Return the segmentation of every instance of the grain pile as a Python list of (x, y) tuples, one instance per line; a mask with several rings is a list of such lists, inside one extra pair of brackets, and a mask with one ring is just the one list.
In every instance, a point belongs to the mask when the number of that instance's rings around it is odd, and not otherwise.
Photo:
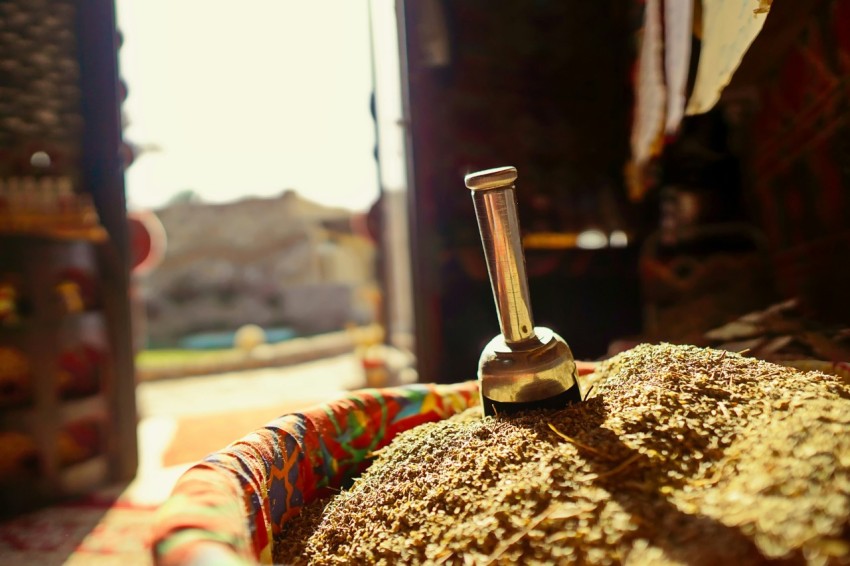
[(289, 564), (418, 563), (446, 564), (575, 563), (604, 564), (753, 564), (777, 560), (785, 563), (850, 564), (850, 387), (831, 376), (802, 372), (724, 352), (685, 346), (643, 345), (607, 361), (599, 371), (600, 380), (585, 403), (554, 413), (533, 413), (511, 418), (483, 418), (473, 412), (406, 432), (380, 453), (368, 471), (348, 490), (309, 507), (287, 527), (276, 546), (276, 561)]

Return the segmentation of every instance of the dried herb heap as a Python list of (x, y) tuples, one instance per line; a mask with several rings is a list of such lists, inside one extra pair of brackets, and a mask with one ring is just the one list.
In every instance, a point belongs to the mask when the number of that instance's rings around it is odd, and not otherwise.
[(287, 527), (276, 547), (276, 560), (285, 563), (338, 564), (364, 563), (527, 564), (539, 563), (644, 564), (746, 564), (782, 560), (787, 563), (850, 564), (850, 388), (833, 376), (801, 372), (733, 354), (688, 346), (642, 345), (604, 363), (590, 400), (556, 413), (532, 413), (512, 418), (486, 418), (470, 412), (453, 419), (419, 427), (396, 438), (351, 489), (311, 506)]

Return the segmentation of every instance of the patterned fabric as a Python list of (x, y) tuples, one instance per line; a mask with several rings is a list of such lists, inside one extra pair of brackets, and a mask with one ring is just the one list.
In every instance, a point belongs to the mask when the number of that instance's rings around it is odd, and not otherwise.
[(282, 416), (191, 468), (181, 478), (168, 501), (159, 509), (154, 528), (152, 546), (155, 563), (161, 565), (189, 564), (211, 548), (222, 554), (215, 559), (234, 564), (271, 563), (274, 538), (288, 519), (298, 513), (300, 508), (329, 489), (344, 486), (364, 468), (372, 452), (386, 445), (399, 433), (423, 423), (444, 419), (479, 403), (478, 386), (475, 381), (450, 385), (416, 385), (396, 388), (360, 390), (341, 399), (304, 412)]
[(45, 565), (84, 566), (118, 564), (122, 566), (150, 566), (150, 552), (147, 544), (150, 527), (157, 507), (135, 502), (129, 498), (116, 501), (113, 493), (108, 488), (103, 492), (97, 492), (81, 498), (51, 506), (18, 516), (0, 523), (0, 565)]
[(752, 128), (752, 162), (754, 189), (763, 228), (774, 249), (783, 250), (810, 243), (822, 238), (847, 234), (846, 220), (850, 211), (850, 173), (845, 166), (850, 150), (850, 43), (850, 0), (829, 0), (813, 11), (793, 45), (759, 88), (760, 108)]
[(779, 289), (783, 297), (799, 297), (815, 315), (825, 321), (844, 322), (850, 315), (846, 290), (850, 284), (850, 232), (846, 223), (850, 212), (850, 169), (847, 164), (850, 153), (850, 0), (829, 0), (818, 4), (787, 53), (777, 60), (776, 68), (758, 85), (759, 110), (749, 131), (751, 146), (748, 151), (751, 200), (758, 215), (757, 221), (775, 253), (774, 268)]

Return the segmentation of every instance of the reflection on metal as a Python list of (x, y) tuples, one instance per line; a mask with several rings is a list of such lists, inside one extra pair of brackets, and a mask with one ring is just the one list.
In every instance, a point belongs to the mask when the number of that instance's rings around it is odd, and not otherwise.
[(514, 185), (518, 173), (514, 167), (503, 167), (466, 175), (465, 183), (471, 191), (502, 334), (492, 339), (482, 353), (479, 362), (479, 375), (484, 412), (489, 415), (535, 408), (559, 408), (580, 399), (575, 363), (569, 345), (551, 329), (533, 326), (529, 293), (515, 200)]
[(466, 177), (466, 184), (471, 190), (494, 296), (502, 333), (508, 343), (516, 343), (529, 339), (533, 334), (529, 293), (524, 260), (519, 233), (519, 224), (516, 210), (513, 183), (517, 176), (515, 168), (508, 167), (480, 172)]

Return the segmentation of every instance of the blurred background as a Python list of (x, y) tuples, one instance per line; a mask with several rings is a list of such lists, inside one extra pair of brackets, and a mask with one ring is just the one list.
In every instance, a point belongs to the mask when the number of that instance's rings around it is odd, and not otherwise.
[[(296, 338), (379, 324), (384, 300), (378, 267), (381, 176), (404, 190), (401, 131), (384, 134), (389, 166), (378, 170), (377, 70), (381, 70), (390, 86), (381, 96), (382, 121), (399, 130), (401, 107), (397, 38), (391, 5), (362, 2), (338, 6), (259, 0), (246, 7), (224, 2), (209, 6), (203, 2), (117, 2), (118, 28), (126, 40), (119, 53), (120, 71), (129, 93), (122, 107), (124, 135), (134, 160), (125, 175), (128, 207), (141, 234), (152, 224), (158, 234), (146, 266), (137, 274), (134, 319), (141, 371), (146, 375), (221, 370), (240, 327), (253, 345), (270, 346)], [(278, 352), (267, 346), (266, 364), (278, 363)], [(362, 333), (364, 341), (383, 341)]]
[(718, 346), (772, 360), (850, 362), (850, 230), (850, 3), (846, 0), (610, 0), (584, 1), (382, 0), (297, 2), (290, 0), (2, 0), (0, 7), (0, 474), (7, 509), (21, 509), (199, 458), (278, 415), (359, 387), (474, 380), (480, 350), (499, 330), (465, 173), (506, 164), (518, 167), (517, 198), (536, 324), (558, 330), (580, 360), (598, 360), (646, 340)]

